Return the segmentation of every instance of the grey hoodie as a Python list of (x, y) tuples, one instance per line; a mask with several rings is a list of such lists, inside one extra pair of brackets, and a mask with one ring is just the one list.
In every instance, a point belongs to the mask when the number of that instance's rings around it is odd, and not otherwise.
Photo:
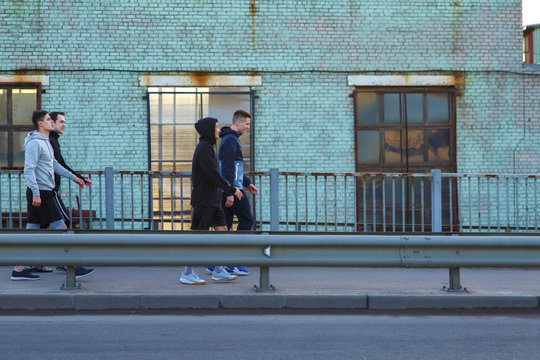
[(39, 190), (53, 190), (55, 186), (54, 172), (71, 180), (77, 177), (59, 164), (54, 157), (54, 153), (49, 140), (46, 136), (36, 131), (31, 131), (25, 139), (25, 159), (24, 174), (28, 184), (28, 187), (32, 190), (33, 196), (40, 196)]

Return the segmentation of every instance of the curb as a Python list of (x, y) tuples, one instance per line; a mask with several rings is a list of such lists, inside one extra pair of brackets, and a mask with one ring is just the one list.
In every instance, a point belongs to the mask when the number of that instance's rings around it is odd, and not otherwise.
[(325, 310), (452, 310), (496, 309), (500, 310), (533, 309), (540, 309), (540, 296), (444, 296), (438, 295), (428, 296), (406, 295), (290, 295), (268, 294), (238, 295), (195, 295), (109, 294), (43, 294), (39, 295), (19, 294), (5, 294), (0, 296), (0, 311), (37, 310), (92, 311), (124, 310), (139, 311), (166, 310)]

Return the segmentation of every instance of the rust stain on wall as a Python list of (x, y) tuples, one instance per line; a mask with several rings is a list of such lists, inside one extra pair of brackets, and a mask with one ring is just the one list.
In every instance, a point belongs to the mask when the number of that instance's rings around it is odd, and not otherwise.
[(456, 96), (463, 96), (465, 87), (466, 85), (466, 74), (462, 72), (455, 72), (453, 73), (455, 80)]
[(255, 39), (255, 17), (258, 11), (255, 1), (256, 0), (250, 0), (250, 14), (252, 26), (251, 27), (252, 46), (255, 47), (256, 44)]
[(193, 82), (193, 86), (198, 87), (203, 87), (207, 86), (210, 80), (210, 76), (208, 73), (204, 72), (194, 72), (190, 74)]

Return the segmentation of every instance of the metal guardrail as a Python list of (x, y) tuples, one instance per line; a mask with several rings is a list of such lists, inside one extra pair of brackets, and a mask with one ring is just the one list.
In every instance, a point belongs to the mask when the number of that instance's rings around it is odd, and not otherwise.
[[(455, 233), (478, 232), (510, 233), (515, 232), (538, 232), (540, 227), (538, 175), (442, 173), (439, 169), (428, 173), (305, 173), (281, 172), (277, 169), (271, 169), (267, 172), (254, 172), (250, 174), (260, 193), (251, 197), (255, 218), (255, 228), (260, 231), (390, 233), (421, 233), (442, 231)], [(69, 182), (63, 185), (61, 194), (72, 215), (70, 228), (107, 230), (189, 230), (191, 221), (190, 190), (190, 172), (116, 171), (110, 167), (102, 171), (86, 172), (95, 185), (81, 190)], [(25, 183), (21, 170), (0, 170), (0, 229), (24, 228), (26, 214)]]
[[(63, 264), (72, 268), (75, 264), (117, 266), (140, 265), (152, 266), (175, 265), (203, 265), (236, 263), (248, 266), (260, 266), (259, 291), (272, 289), (269, 278), (269, 266), (361, 267), (450, 268), (450, 291), (460, 291), (459, 267), (482, 267), (527, 268), (540, 267), (540, 236), (510, 235), (498, 236), (486, 235), (380, 235), (318, 234), (264, 233), (260, 234), (189, 232), (175, 233), (159, 232), (100, 232), (21, 231), (0, 233), (0, 265), (29, 264), (54, 265)], [(67, 274), (66, 289), (75, 289), (75, 276), (72, 270)]]

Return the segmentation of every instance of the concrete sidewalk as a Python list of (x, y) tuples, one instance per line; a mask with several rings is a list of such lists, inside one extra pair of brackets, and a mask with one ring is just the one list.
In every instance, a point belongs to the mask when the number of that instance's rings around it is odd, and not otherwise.
[(60, 272), (44, 273), (38, 281), (10, 281), (11, 267), (0, 267), (0, 307), (1, 311), (24, 310), (185, 310), (201, 309), (214, 310), (267, 309), (350, 309), (358, 310), (449, 309), (540, 309), (540, 269), (461, 269), (461, 284), (469, 291), (460, 293), (449, 293), (442, 290), (443, 286), (448, 286), (448, 269), (362, 268), (270, 268), (270, 281), (277, 290), (259, 293), (255, 292), (254, 285), (258, 285), (258, 268), (249, 268), (251, 274), (230, 283), (217, 283), (210, 280), (210, 275), (201, 267), (196, 268), (197, 275), (209, 282), (203, 286), (182, 285), (178, 280), (182, 269), (175, 267), (98, 267), (93, 274), (78, 281), (81, 285), (81, 289), (68, 291), (60, 289), (65, 280), (65, 274)]

